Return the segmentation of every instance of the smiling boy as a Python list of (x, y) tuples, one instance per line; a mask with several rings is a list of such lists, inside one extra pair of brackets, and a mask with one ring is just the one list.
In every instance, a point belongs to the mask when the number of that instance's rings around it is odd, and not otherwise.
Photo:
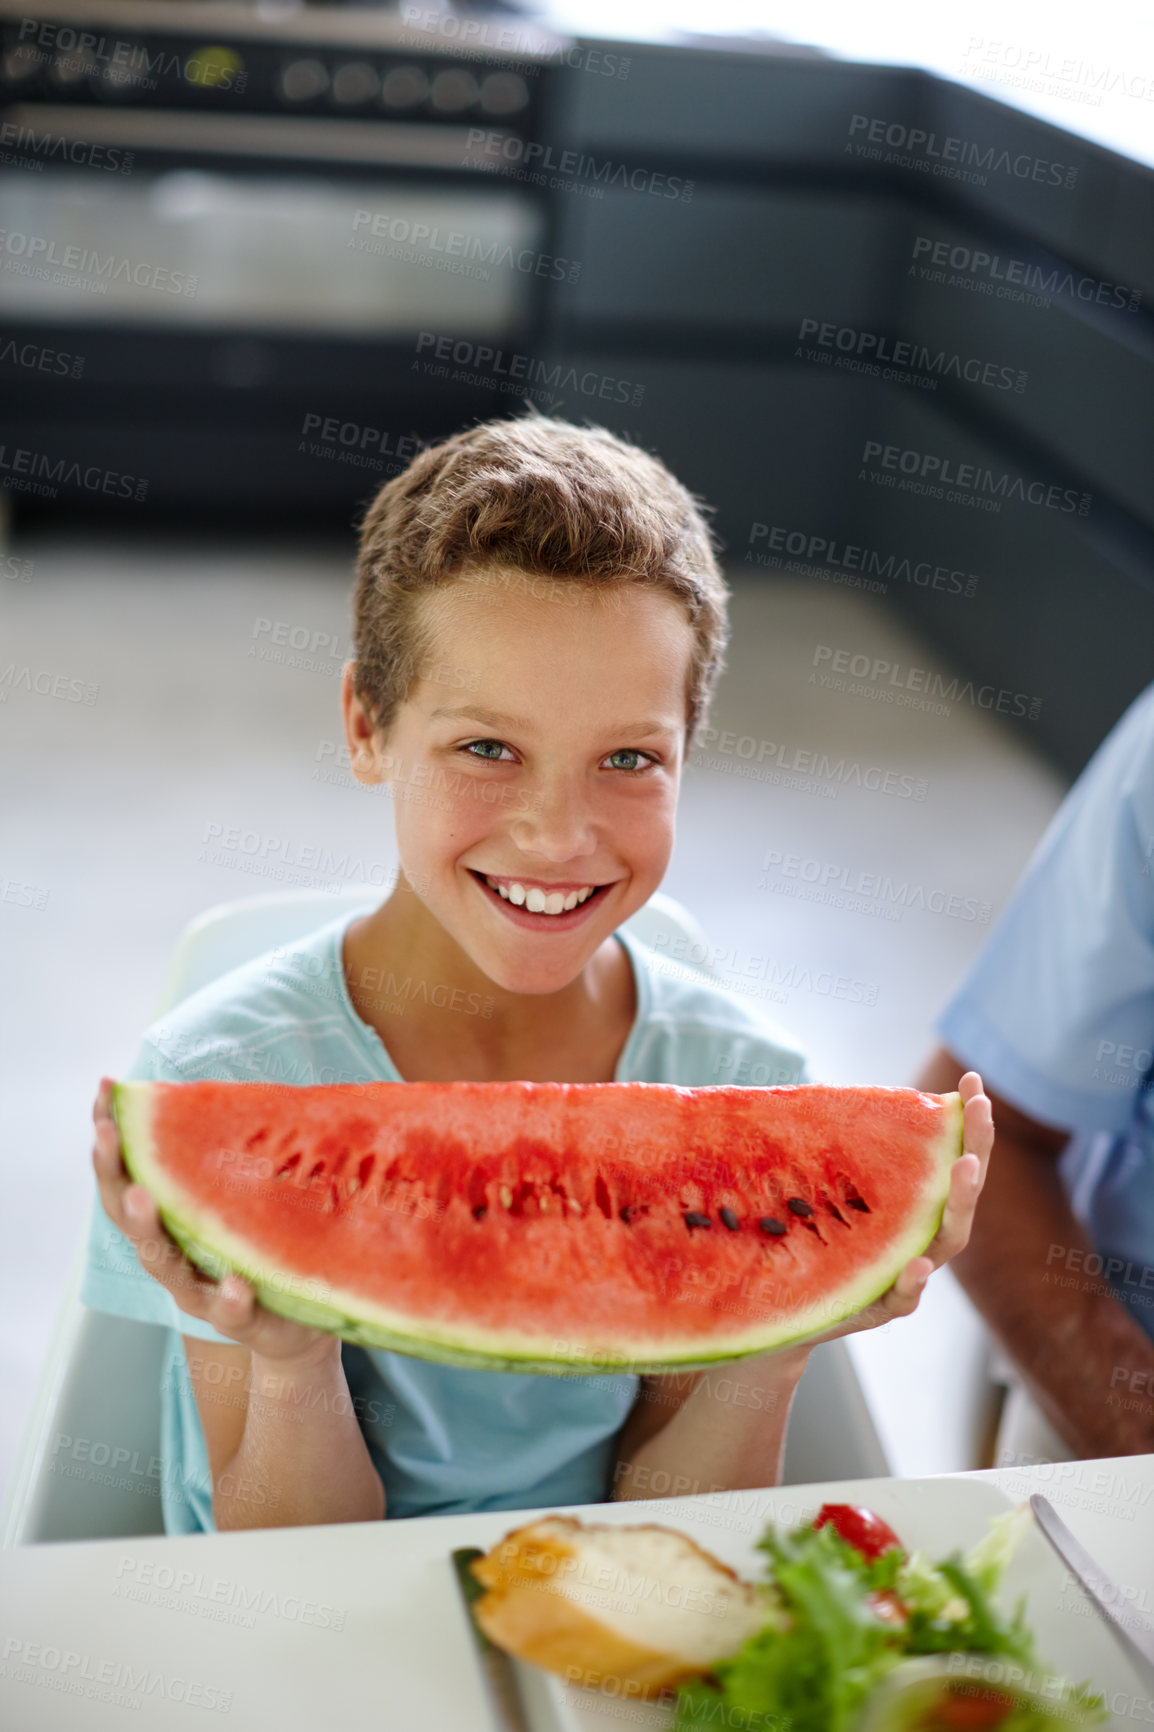
[[(382, 906), (331, 922), (290, 951), (258, 958), (191, 997), (147, 1033), (129, 1076), (143, 1080), (323, 1078), (322, 1067), (367, 1081), (645, 1081), (709, 1087), (744, 1063), (782, 1084), (807, 1080), (801, 1053), (754, 1009), (709, 983), (667, 977), (622, 926), (659, 888), (673, 851), (679, 778), (723, 663), (727, 594), (699, 505), (654, 457), (604, 431), (530, 414), (518, 421), (484, 423), (427, 450), (377, 495), (362, 527), (355, 604), (355, 659), (344, 668), (341, 700), (352, 771), (364, 785), (393, 787), (399, 882)], [(810, 1345), (748, 1359), (741, 1368), (749, 1402), (728, 1399), (702, 1377), (546, 1376), (466, 1370), (352, 1346), (263, 1310), (243, 1280), (208, 1281), (164, 1233), (148, 1193), (127, 1182), (105, 1077), (94, 1110), (98, 1190), (84, 1302), (169, 1327), (162, 1400), (163, 1512), (169, 1532), (326, 1522), (649, 1496), (653, 1487), (733, 1489), (777, 1483), (789, 1409)], [(971, 1072), (962, 1079), (966, 1138), (938, 1238), (881, 1302), (829, 1332), (831, 1337), (912, 1312), (929, 1271), (965, 1246), (992, 1139), (988, 1102)], [(380, 981), (421, 981), (398, 1016)]]

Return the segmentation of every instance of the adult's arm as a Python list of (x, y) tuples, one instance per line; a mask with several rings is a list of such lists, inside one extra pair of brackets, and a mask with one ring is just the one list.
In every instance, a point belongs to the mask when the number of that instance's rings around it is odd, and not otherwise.
[[(1043, 1125), (988, 1088), (995, 1127), (995, 1147), (968, 1244), (951, 1264), (962, 1286), (1018, 1370), (1035, 1401), (1059, 1435), (1082, 1458), (1154, 1452), (1154, 1344), (1101, 1277), (1086, 1276), (1082, 1268), (1095, 1249), (1073, 1213), (1057, 1170), (1069, 1133)], [(950, 1092), (966, 1068), (946, 1047), (938, 1047), (921, 1072), (915, 1086), (933, 1093)]]

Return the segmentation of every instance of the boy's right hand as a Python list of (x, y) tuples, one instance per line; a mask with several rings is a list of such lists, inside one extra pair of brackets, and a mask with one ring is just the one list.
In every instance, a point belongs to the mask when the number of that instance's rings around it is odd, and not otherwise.
[(251, 1285), (235, 1274), (218, 1283), (198, 1270), (162, 1226), (155, 1202), (145, 1188), (132, 1182), (123, 1162), (119, 1132), (112, 1114), (112, 1078), (102, 1077), (93, 1110), (95, 1130), (93, 1162), (102, 1204), (110, 1220), (131, 1240), (142, 1268), (169, 1291), (180, 1311), (206, 1322), (220, 1334), (247, 1347), (264, 1360), (319, 1361), (340, 1350), (339, 1338), (272, 1313), (257, 1301)]

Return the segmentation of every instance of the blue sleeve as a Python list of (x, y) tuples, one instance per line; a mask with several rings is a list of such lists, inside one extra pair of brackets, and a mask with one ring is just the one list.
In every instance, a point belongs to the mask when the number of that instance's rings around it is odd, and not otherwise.
[[(79, 1301), (90, 1308), (126, 1318), (160, 1324), (178, 1329), (182, 1333), (209, 1341), (226, 1342), (230, 1339), (219, 1334), (210, 1325), (181, 1311), (168, 1291), (141, 1266), (131, 1241), (114, 1225), (105, 1212), (93, 1176), (93, 1210), (90, 1224), (87, 1257), (79, 1292)], [(144, 1040), (131, 1066), (120, 1081), (187, 1081), (148, 1041)]]
[(1131, 1122), (1154, 1057), (1154, 689), (1152, 685), (1130, 707), (1081, 774), (1049, 826), (983, 952), (937, 1023), (937, 1032), (956, 1057), (976, 1069), (992, 1089), (1041, 1122), (1076, 1131), (1123, 1131)]

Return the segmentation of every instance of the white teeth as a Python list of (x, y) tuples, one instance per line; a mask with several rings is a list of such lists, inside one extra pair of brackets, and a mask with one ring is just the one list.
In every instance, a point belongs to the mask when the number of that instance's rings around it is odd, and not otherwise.
[(505, 899), (518, 906), (525, 905), (529, 911), (554, 916), (580, 905), (592, 895), (595, 887), (589, 886), (568, 893), (554, 892), (546, 893), (538, 887), (527, 888), (516, 881), (507, 886), (499, 883), (486, 875), (485, 882)]

